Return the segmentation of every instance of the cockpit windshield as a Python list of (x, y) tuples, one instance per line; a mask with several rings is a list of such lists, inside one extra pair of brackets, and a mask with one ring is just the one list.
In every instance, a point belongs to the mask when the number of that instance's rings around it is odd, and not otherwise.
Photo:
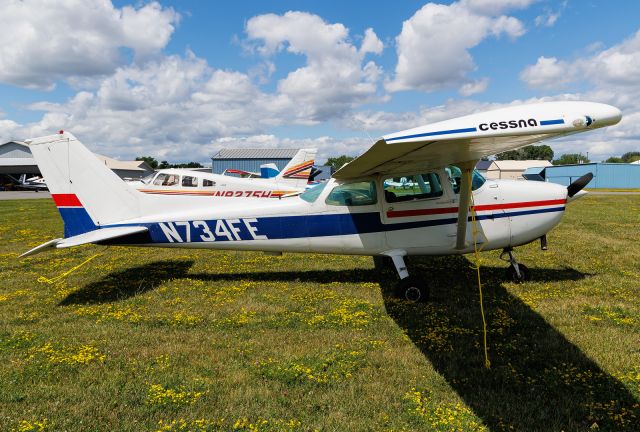
[(298, 196), (304, 200), (311, 203), (315, 202), (324, 189), (327, 185), (327, 182), (323, 182), (305, 191)]

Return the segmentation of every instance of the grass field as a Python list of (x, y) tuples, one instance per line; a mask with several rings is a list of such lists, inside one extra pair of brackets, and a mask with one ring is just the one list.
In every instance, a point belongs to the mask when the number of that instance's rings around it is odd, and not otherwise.
[[(517, 249), (517, 257), (530, 267), (533, 280), (520, 285), (504, 282), (505, 265), (494, 252), (483, 254), (482, 268), (491, 369), (483, 367), (481, 320), (474, 273), (465, 257), (412, 258), (409, 269), (432, 285), (433, 302), (409, 305), (390, 296), (396, 277), (388, 272), (378, 276), (369, 257), (288, 254), (280, 258), (254, 253), (122, 248), (90, 246), (43, 254), (18, 262), (18, 254), (61, 233), (61, 222), (50, 200), (8, 201), (0, 202), (0, 430), (133, 431), (235, 430), (239, 431), (500, 430), (531, 431), (640, 430), (640, 196), (586, 197), (569, 206), (565, 219), (549, 236), (550, 251), (542, 252), (536, 243)], [(68, 276), (50, 284), (43, 280), (63, 273), (97, 253), (103, 254)]]

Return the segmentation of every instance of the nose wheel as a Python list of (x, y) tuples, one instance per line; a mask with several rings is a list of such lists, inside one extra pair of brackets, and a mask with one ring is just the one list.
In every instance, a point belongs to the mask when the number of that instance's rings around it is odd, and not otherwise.
[[(506, 271), (506, 275), (509, 280), (516, 283), (521, 283), (525, 281), (530, 280), (530, 272), (527, 266), (523, 264), (517, 262), (513, 253), (513, 248), (505, 248), (501, 255), (501, 259), (509, 262), (510, 264)], [(508, 259), (503, 258), (506, 253), (508, 255)]]

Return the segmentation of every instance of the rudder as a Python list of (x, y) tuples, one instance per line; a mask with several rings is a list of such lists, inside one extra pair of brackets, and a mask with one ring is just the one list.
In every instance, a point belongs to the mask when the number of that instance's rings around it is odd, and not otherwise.
[(309, 180), (315, 160), (317, 149), (300, 149), (292, 159), (276, 177), (277, 181), (299, 188), (304, 188)]

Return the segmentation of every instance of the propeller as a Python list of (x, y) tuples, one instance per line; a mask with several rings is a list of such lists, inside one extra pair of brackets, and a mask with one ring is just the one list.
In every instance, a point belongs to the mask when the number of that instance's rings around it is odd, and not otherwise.
[(571, 198), (584, 188), (593, 178), (593, 173), (589, 172), (576, 180), (570, 184), (567, 188), (568, 193), (568, 197)]

